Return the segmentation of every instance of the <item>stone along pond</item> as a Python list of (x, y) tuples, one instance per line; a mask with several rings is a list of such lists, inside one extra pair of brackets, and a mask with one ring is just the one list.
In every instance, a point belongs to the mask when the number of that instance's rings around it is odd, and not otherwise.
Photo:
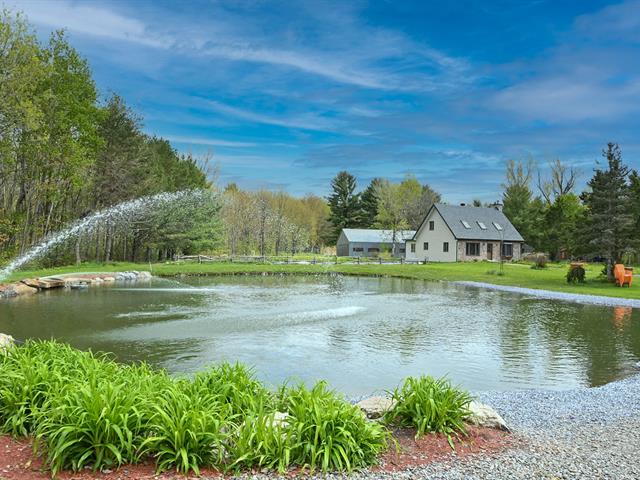
[(254, 366), (259, 377), (273, 385), (287, 379), (310, 382), (326, 378), (332, 387), (355, 397), (394, 387), (406, 376), (423, 374), (448, 375), (452, 381), (472, 390), (557, 389), (600, 385), (632, 373), (640, 355), (640, 310), (597, 306), (533, 298), (515, 294), (447, 284), (400, 279), (329, 276), (246, 276), (238, 277), (196, 277), (177, 280), (155, 279), (148, 283), (107, 285), (83, 290), (57, 291), (0, 301), (0, 330), (17, 338), (55, 338), (80, 348), (114, 352), (120, 361), (143, 360), (174, 373), (191, 373), (219, 360), (238, 361)]

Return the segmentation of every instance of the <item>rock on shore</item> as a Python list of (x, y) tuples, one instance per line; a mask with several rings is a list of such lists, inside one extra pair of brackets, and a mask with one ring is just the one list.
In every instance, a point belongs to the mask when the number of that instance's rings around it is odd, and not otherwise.
[(30, 278), (0, 286), (0, 298), (5, 297), (12, 297), (33, 294), (43, 290), (66, 287), (73, 287), (81, 285), (87, 285), (109, 283), (117, 281), (149, 281), (152, 277), (151, 273), (147, 271), (126, 271), (128, 272), (106, 273), (75, 273), (36, 278)]

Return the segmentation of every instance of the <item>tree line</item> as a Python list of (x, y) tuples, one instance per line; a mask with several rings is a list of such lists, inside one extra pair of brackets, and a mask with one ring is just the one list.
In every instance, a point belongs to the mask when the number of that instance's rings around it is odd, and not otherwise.
[(378, 177), (373, 179), (363, 191), (357, 193), (357, 179), (347, 171), (341, 171), (333, 179), (331, 183), (331, 192), (328, 199), (332, 229), (330, 233), (329, 241), (334, 245), (342, 228), (370, 228), (385, 229), (391, 231), (395, 242), (397, 232), (405, 230), (416, 230), (419, 226), (430, 207), (441, 200), (441, 196), (427, 184), (421, 184), (414, 175), (407, 175), (400, 183), (395, 183), (387, 179)]
[[(606, 261), (607, 272), (610, 277), (613, 263), (636, 261), (640, 241), (640, 174), (623, 163), (621, 147), (614, 143), (609, 143), (602, 152), (603, 162), (598, 164), (584, 191), (577, 193), (575, 188), (580, 172), (556, 160), (550, 165), (548, 178), (544, 178), (538, 170), (534, 183), (534, 162), (512, 161), (507, 162), (503, 199), (505, 214), (535, 250), (548, 253), (552, 260), (578, 258)], [(532, 188), (537, 188), (538, 194), (534, 195)]]
[[(127, 200), (161, 192), (210, 187), (205, 168), (189, 155), (179, 155), (167, 140), (142, 133), (142, 120), (115, 94), (101, 102), (88, 62), (70, 45), (63, 31), (54, 32), (46, 43), (40, 43), (22, 15), (4, 11), (0, 12), (0, 147), (0, 260), (22, 253), (31, 246), (74, 220)], [(205, 220), (211, 215), (202, 215), (197, 223), (194, 212), (188, 217), (167, 211), (167, 219), (159, 219), (161, 212), (153, 212), (156, 219), (148, 218), (126, 228), (107, 224), (88, 235), (75, 239), (74, 257), (78, 260), (142, 259), (165, 258), (178, 249), (202, 248), (210, 243), (218, 226)], [(190, 235), (177, 235), (177, 226), (193, 230)], [(57, 255), (69, 260), (69, 249), (60, 248)], [(215, 205), (206, 205), (206, 210), (215, 209)]]

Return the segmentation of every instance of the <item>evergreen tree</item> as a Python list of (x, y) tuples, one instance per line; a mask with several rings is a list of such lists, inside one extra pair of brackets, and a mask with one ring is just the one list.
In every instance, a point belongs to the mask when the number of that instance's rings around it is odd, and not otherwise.
[(585, 239), (590, 253), (603, 256), (607, 259), (607, 275), (611, 281), (613, 277), (613, 263), (621, 262), (624, 253), (632, 247), (633, 219), (630, 206), (629, 168), (622, 163), (621, 151), (618, 145), (610, 142), (602, 153), (607, 162), (607, 169), (596, 169), (593, 177), (588, 183), (589, 191), (583, 193), (582, 198), (587, 211), (587, 216), (585, 226)]
[(347, 228), (359, 227), (362, 223), (362, 211), (359, 194), (355, 193), (356, 187), (356, 180), (354, 176), (345, 171), (340, 171), (334, 178), (331, 183), (333, 193), (329, 196), (328, 201), (330, 209), (330, 220), (334, 227), (333, 237), (331, 239), (332, 243), (335, 243), (342, 229)]
[(372, 228), (376, 221), (376, 217), (378, 213), (378, 205), (379, 201), (377, 195), (377, 190), (383, 182), (382, 178), (377, 177), (373, 179), (364, 191), (362, 192), (360, 197), (362, 214), (362, 226), (366, 228)]

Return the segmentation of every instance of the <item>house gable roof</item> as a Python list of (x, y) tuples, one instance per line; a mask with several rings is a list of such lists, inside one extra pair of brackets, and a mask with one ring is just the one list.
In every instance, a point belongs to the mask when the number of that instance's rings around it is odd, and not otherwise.
[[(504, 213), (492, 207), (479, 207), (450, 205), (437, 203), (430, 209), (417, 232), (419, 232), (433, 209), (436, 209), (455, 237), (462, 240), (486, 240), (524, 242), (523, 238), (504, 214)], [(502, 232), (495, 227), (495, 223), (502, 227)], [(486, 228), (483, 229), (479, 224), (483, 224)]]
[[(364, 229), (343, 229), (342, 232), (349, 242), (370, 243), (392, 243), (393, 232), (390, 230)], [(412, 238), (416, 232), (412, 230), (405, 230), (403, 231), (396, 231), (396, 242), (400, 243)]]

